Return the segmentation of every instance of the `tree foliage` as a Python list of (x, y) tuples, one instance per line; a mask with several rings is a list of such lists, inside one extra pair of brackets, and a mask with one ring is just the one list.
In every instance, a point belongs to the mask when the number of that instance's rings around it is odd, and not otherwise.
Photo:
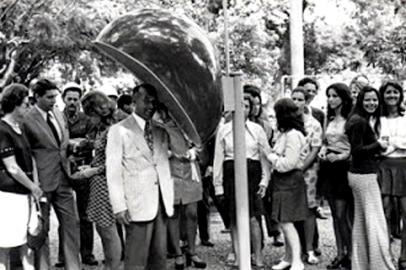
[[(222, 67), (226, 67), (224, 36), (224, 16), (220, 0), (141, 0), (135, 1), (117, 0), (2, 0), (0, 5), (0, 87), (10, 81), (19, 81), (27, 84), (42, 72), (57, 69), (61, 72), (62, 80), (76, 80), (85, 81), (92, 85), (105, 76), (112, 76), (123, 69), (93, 49), (92, 42), (105, 25), (122, 14), (141, 8), (161, 8), (188, 16), (204, 29), (217, 49)], [(406, 46), (406, 14), (403, 1), (399, 0), (351, 0), (335, 1), (340, 9), (348, 9), (350, 19), (342, 23), (341, 32), (326, 23), (326, 15), (318, 15), (313, 9), (321, 2), (330, 0), (304, 0), (304, 25), (305, 69), (307, 74), (336, 73), (346, 70), (358, 70), (367, 65), (381, 69), (381, 72), (400, 77), (405, 76)], [(289, 0), (268, 1), (264, 0), (229, 0), (228, 23), (231, 71), (242, 71), (246, 79), (268, 90), (274, 89), (282, 76), (290, 74), (289, 21)]]

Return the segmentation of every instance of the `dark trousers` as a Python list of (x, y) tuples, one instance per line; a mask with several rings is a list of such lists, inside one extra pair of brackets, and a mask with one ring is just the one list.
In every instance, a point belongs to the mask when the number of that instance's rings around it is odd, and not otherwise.
[(126, 240), (125, 249), (124, 270), (166, 270), (167, 235), (167, 217), (164, 211), (163, 205), (160, 203), (157, 215), (152, 221), (144, 222), (131, 222), (126, 228)]
[[(93, 252), (94, 240), (94, 232), (93, 223), (88, 220), (86, 212), (88, 203), (89, 193), (89, 185), (87, 181), (83, 180), (85, 182), (75, 185), (74, 189), (76, 194), (76, 203), (79, 216), (80, 224), (80, 251), (81, 257), (83, 261), (88, 260), (93, 260), (94, 258)], [(63, 241), (63, 234), (60, 225), (58, 229), (59, 241), (60, 241), (59, 246), (58, 258), (60, 262), (64, 262), (63, 249), (63, 244), (60, 243)]]
[[(65, 270), (81, 270), (79, 254), (80, 250), (79, 237), (80, 233), (79, 228), (79, 220), (73, 194), (72, 188), (71, 188), (65, 184), (60, 184), (56, 190), (49, 192), (44, 192), (47, 199), (47, 203), (41, 204), (44, 221), (45, 221), (44, 226), (49, 232), (50, 218), (50, 209), (52, 205), (55, 212), (62, 231), (63, 239), (62, 243), (65, 260)], [(46, 239), (46, 243), (36, 252), (36, 269), (46, 270), (51, 269), (50, 262), (49, 239)]]
[(221, 217), (226, 228), (228, 228), (230, 223), (228, 214), (223, 206), (223, 202), (219, 201), (215, 195), (214, 184), (213, 186), (212, 177), (205, 177), (202, 179), (203, 191), (203, 196), (202, 200), (198, 202), (198, 225), (200, 238), (203, 242), (210, 239), (209, 232), (210, 199), (211, 198)]

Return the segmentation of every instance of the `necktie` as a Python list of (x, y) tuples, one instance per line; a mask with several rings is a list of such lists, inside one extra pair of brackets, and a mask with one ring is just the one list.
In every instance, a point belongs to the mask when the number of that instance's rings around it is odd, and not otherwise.
[(153, 152), (153, 138), (152, 134), (151, 125), (150, 121), (147, 121), (144, 128), (144, 137), (151, 152)]
[(47, 116), (47, 123), (49, 126), (58, 145), (60, 145), (60, 141), (58, 133), (55, 126), (51, 120), (51, 115), (48, 111)]

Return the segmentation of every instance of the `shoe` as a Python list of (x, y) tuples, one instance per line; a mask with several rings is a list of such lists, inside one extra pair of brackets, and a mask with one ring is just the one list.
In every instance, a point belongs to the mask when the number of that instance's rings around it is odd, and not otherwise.
[(273, 239), (274, 239), (272, 245), (276, 247), (280, 247), (284, 246), (284, 241), (283, 243), (280, 239), (280, 236), (278, 235), (279, 236), (274, 236)]
[(63, 262), (56, 262), (55, 265), (56, 268), (61, 268), (65, 266), (65, 263)]
[(212, 241), (206, 240), (202, 240), (201, 243), (201, 245), (209, 247), (214, 247), (214, 243), (210, 242)]
[(206, 268), (207, 264), (199, 258), (197, 254), (186, 254), (186, 265), (188, 266), (192, 266), (192, 265), (196, 268), (202, 269)]
[(290, 268), (291, 264), (292, 263), (283, 260), (282, 259), (279, 263), (271, 267), (273, 268), (270, 269), (275, 270), (282, 270)]
[(318, 248), (314, 248), (313, 253), (314, 251), (314, 255), (318, 257), (322, 255), (322, 251)]
[(348, 256), (345, 256), (340, 259), (338, 257), (334, 258), (334, 259), (330, 264), (325, 267), (328, 269), (339, 269), (343, 267), (347, 267), (347, 268), (351, 266), (351, 261)]
[(316, 207), (314, 210), (316, 218), (321, 219), (328, 219), (328, 217), (324, 215), (321, 207)]
[(183, 270), (185, 268), (185, 264), (184, 257), (183, 255), (176, 255), (175, 260), (175, 269), (178, 270)]
[(307, 257), (306, 262), (311, 265), (315, 265), (319, 263), (319, 259), (315, 256), (314, 251), (310, 251), (307, 253)]
[(82, 260), (82, 263), (86, 265), (92, 266), (96, 266), (98, 265), (98, 261), (93, 258), (89, 258), (89, 259)]

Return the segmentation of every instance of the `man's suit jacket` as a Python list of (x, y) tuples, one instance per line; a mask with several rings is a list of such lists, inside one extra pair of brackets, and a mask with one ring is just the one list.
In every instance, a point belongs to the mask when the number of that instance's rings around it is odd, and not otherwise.
[(312, 116), (319, 122), (323, 130), (324, 130), (325, 126), (325, 115), (323, 111), (317, 108), (313, 107), (311, 107)]
[(168, 136), (162, 128), (152, 125), (153, 143), (153, 155), (150, 150), (144, 137), (144, 133), (132, 114), (129, 117), (111, 127), (108, 133), (108, 137), (106, 149), (106, 175), (110, 198), (114, 213), (128, 210), (132, 222), (152, 221), (157, 215), (159, 203), (159, 193), (160, 191), (166, 214), (169, 216), (173, 215), (174, 193), (174, 186), (170, 170), (168, 158)]
[(63, 181), (67, 183), (70, 173), (68, 160), (66, 154), (69, 141), (69, 136), (67, 126), (62, 114), (59, 110), (55, 109), (54, 108), (53, 113), (61, 131), (60, 146), (58, 144), (49, 126), (37, 107), (32, 107), (23, 121), (23, 127), (27, 135), (36, 163), (38, 171), (40, 184), (42, 189), (47, 192), (55, 190)]

